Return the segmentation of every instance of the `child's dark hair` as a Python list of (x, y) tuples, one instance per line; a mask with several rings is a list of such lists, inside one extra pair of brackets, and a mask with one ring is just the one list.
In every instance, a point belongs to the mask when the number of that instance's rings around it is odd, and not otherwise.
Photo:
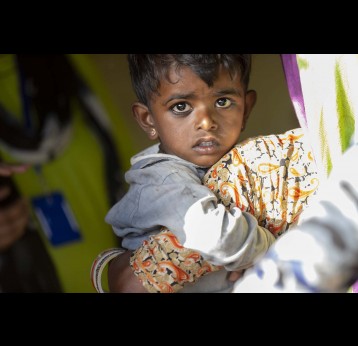
[(140, 102), (148, 106), (152, 93), (157, 93), (160, 86), (160, 81), (165, 77), (169, 82), (169, 71), (171, 67), (178, 69), (182, 67), (188, 67), (210, 87), (218, 76), (219, 67), (222, 65), (230, 74), (232, 78), (235, 78), (236, 74), (240, 73), (242, 82), (246, 91), (248, 87), (251, 67), (251, 54), (128, 54), (128, 60), (130, 73), (134, 90)]

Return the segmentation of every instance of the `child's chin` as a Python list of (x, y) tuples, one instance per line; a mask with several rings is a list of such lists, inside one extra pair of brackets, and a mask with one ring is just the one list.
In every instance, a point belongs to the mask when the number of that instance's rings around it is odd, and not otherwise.
[(208, 168), (212, 166), (218, 162), (221, 158), (221, 156), (217, 158), (207, 157), (206, 159), (198, 160), (196, 163), (196, 165), (203, 167), (208, 167)]

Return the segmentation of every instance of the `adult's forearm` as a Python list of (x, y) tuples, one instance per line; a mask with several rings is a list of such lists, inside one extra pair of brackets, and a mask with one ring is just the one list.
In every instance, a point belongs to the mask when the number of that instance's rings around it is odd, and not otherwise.
[(108, 281), (109, 291), (112, 293), (146, 293), (147, 291), (139, 280), (134, 274), (132, 269), (129, 265), (129, 259), (132, 253), (131, 251), (128, 251), (123, 254), (115, 258), (110, 262), (108, 270)]

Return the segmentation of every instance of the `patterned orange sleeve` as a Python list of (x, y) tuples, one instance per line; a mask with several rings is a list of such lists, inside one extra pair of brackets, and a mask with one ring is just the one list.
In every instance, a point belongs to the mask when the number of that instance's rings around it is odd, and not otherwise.
[(267, 229), (277, 237), (281, 235), (297, 222), (300, 214), (308, 205), (310, 198), (314, 195), (319, 184), (316, 165), (309, 144), (305, 139), (302, 129), (294, 129), (278, 135), (261, 136), (246, 140), (236, 146), (208, 171), (204, 178), (204, 184), (212, 190), (222, 204), (227, 208), (237, 207), (254, 215), (258, 221), (259, 225)]
[(144, 241), (141, 247), (134, 251), (130, 259), (130, 264), (134, 272), (148, 292), (155, 293), (173, 293), (178, 291), (184, 287), (185, 283), (191, 283), (195, 281), (200, 277), (211, 272), (216, 271), (222, 268), (211, 264), (203, 259), (203, 258), (198, 252), (183, 247), (179, 242), (176, 236), (168, 230), (165, 229), (157, 235), (150, 237), (148, 241)]
[[(301, 212), (308, 205), (308, 201), (315, 192), (318, 185), (317, 170), (310, 149), (305, 142), (303, 134), (301, 129), (295, 129), (280, 135), (262, 136), (247, 140), (236, 146), (208, 171), (203, 180), (204, 184), (214, 192), (220, 202), (229, 209), (235, 206), (254, 215), (261, 226), (266, 228), (273, 233), (276, 237), (287, 231), (292, 224), (296, 223)], [(204, 275), (222, 268), (208, 263), (198, 252), (183, 247), (173, 233), (166, 229), (146, 241), (131, 256), (130, 264), (135, 274), (149, 292), (178, 292), (187, 282), (194, 282)]]

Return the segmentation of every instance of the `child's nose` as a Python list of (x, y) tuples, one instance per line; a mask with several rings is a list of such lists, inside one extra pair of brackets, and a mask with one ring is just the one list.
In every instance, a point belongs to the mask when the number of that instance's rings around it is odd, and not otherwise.
[(197, 111), (196, 118), (196, 129), (201, 129), (207, 131), (211, 130), (215, 130), (217, 128), (217, 124), (215, 120), (213, 111), (209, 109), (205, 108), (206, 109), (199, 110)]

